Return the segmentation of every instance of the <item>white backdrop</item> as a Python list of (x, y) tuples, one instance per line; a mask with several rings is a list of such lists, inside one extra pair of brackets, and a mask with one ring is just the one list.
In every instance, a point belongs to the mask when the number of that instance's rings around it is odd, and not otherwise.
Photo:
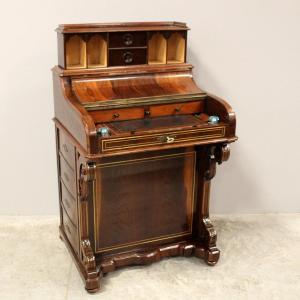
[(211, 201), (212, 213), (300, 212), (300, 153), (300, 0), (221, 0), (217, 1), (197, 0), (192, 1), (172, 0), (129, 0), (123, 1), (110, 0), (76, 1), (40, 0), (12, 1), (2, 2), (0, 16), (1, 31), (0, 114), (0, 181), (1, 195), (0, 214), (58, 214), (58, 200), (56, 172), (54, 126), (51, 120), (53, 115), (52, 83), (50, 70), (57, 62), (56, 34), (54, 30), (59, 23), (130, 21), (153, 21), (174, 20), (187, 22), (191, 29), (188, 38), (188, 61), (195, 65), (194, 74), (201, 87), (228, 100), (236, 112), (239, 141), (232, 145), (231, 159), (218, 168), (217, 176), (214, 180)]

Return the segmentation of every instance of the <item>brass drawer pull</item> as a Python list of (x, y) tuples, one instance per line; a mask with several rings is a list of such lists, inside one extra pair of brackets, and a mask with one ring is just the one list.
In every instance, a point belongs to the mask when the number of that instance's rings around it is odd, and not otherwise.
[(134, 38), (133, 40), (133, 35), (129, 33), (125, 34), (123, 36), (123, 43), (127, 46), (129, 46), (133, 44)]
[(126, 51), (123, 55), (123, 57), (124, 63), (129, 64), (133, 62), (133, 53), (128, 51), (127, 53)]
[(163, 143), (171, 143), (175, 142), (175, 136), (164, 136), (162, 137), (158, 137), (158, 140)]

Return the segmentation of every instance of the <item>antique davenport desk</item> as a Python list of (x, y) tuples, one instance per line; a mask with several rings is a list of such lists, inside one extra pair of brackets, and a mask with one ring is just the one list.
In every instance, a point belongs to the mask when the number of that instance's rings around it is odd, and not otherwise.
[(229, 158), (229, 144), (237, 139), (235, 135), (235, 114), (225, 101), (200, 89), (193, 80), (192, 65), (186, 63), (187, 37), (188, 27), (182, 22), (152, 22), (148, 23), (129, 23), (61, 25), (57, 28), (58, 40), (58, 65), (53, 70), (56, 133), (60, 207), (60, 234), (85, 282), (85, 288), (90, 292), (96, 292), (100, 287), (100, 277), (120, 267), (138, 264), (148, 264), (166, 257), (181, 255), (203, 258), (209, 266), (217, 263), (220, 252), (216, 246), (216, 233), (209, 217), (209, 203), (210, 183), (216, 172), (216, 166)]

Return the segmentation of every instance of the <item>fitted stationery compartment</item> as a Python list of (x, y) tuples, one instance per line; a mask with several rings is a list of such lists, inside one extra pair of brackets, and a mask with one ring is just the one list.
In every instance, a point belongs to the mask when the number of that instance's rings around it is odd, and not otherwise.
[(66, 65), (68, 69), (71, 69), (86, 68), (86, 43), (82, 35), (72, 35), (67, 38), (66, 43)]
[(107, 65), (107, 43), (106, 39), (103, 35), (97, 34), (90, 36), (87, 43), (87, 64), (88, 68), (97, 68), (106, 67)]
[(185, 43), (185, 39), (181, 32), (176, 32), (171, 34), (172, 35), (168, 38), (168, 42), (167, 49), (168, 49), (167, 54), (167, 63), (183, 63), (185, 60), (185, 47), (186, 47)]
[(167, 43), (166, 39), (163, 35), (162, 33), (154, 33), (150, 38), (148, 44), (148, 64), (164, 64), (166, 63)]
[(185, 55), (187, 27), (183, 26), (178, 26), (178, 30), (161, 30), (154, 30), (154, 27), (147, 31), (105, 32), (101, 30), (98, 32), (93, 30), (85, 32), (84, 31), (74, 34), (69, 33), (64, 36), (58, 28), (58, 44), (59, 62), (62, 67), (68, 69), (94, 69), (103, 68), (108, 66), (145, 65), (156, 65), (180, 63), (185, 63)]

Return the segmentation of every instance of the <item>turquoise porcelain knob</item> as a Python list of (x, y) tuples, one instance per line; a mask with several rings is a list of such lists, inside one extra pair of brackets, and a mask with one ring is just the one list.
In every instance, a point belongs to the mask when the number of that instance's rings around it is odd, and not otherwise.
[(99, 129), (98, 127), (97, 133), (102, 136), (105, 137), (109, 136), (109, 129), (106, 127), (100, 127)]
[(213, 116), (209, 116), (208, 123), (213, 124), (218, 124), (220, 119), (218, 118), (220, 117), (216, 116), (212, 115)]

